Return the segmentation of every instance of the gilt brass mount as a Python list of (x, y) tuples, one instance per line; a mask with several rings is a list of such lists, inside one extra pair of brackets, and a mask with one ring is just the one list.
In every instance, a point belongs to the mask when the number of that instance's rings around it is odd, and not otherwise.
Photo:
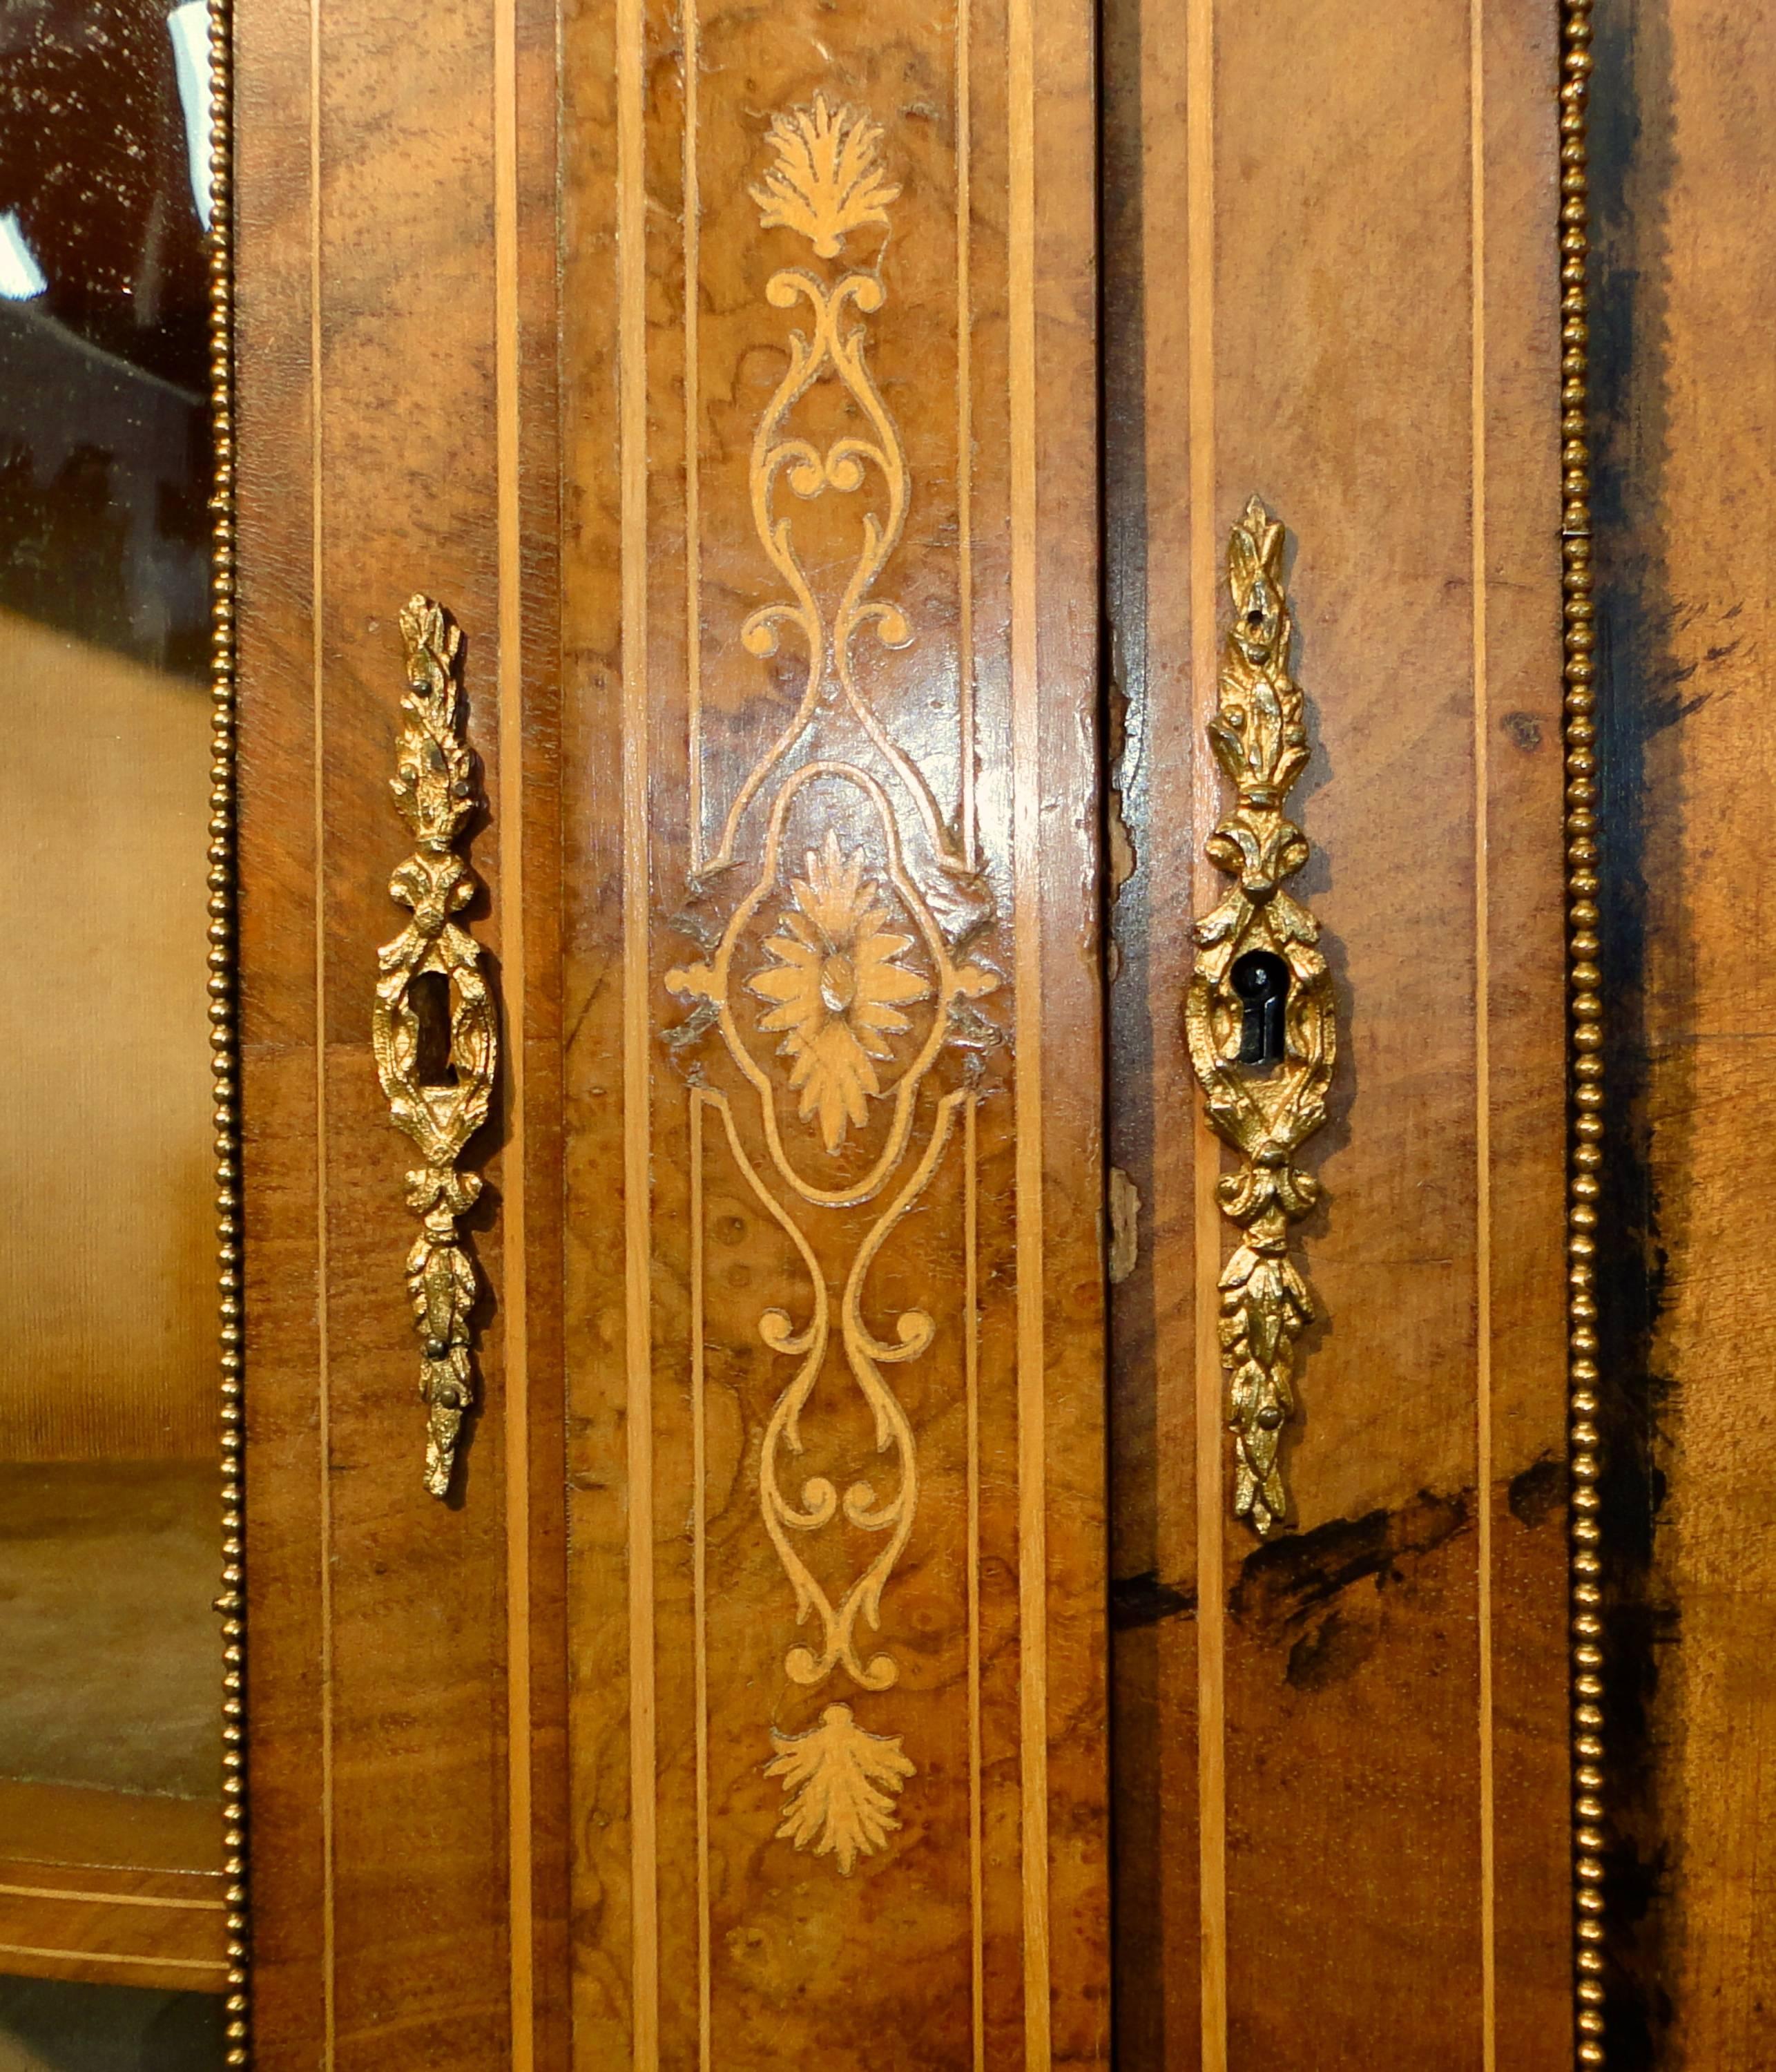
[[(475, 1400), (469, 1321), (479, 1284), (457, 1225), (482, 1192), (480, 1175), (458, 1167), (463, 1151), (488, 1114), (497, 1062), (497, 1013), (479, 965), (479, 946), (453, 918), (473, 899), (479, 882), (454, 845), (479, 802), (474, 755), (466, 742), (458, 674), (461, 635), (442, 607), (417, 594), (401, 611), (408, 686), (391, 791), (416, 845), (390, 879), (390, 895), (413, 916), (398, 936), (380, 949), (372, 1026), (373, 1050), (393, 1120), (417, 1145), (424, 1163), (407, 1175), (408, 1203), (423, 1226), (408, 1256), (405, 1276), (421, 1348), (420, 1392), (429, 1419), (424, 1485), (434, 1497), (448, 1496), (462, 1423)], [(424, 1030), (414, 988), (425, 974), (436, 974), (448, 993), (448, 1079), (421, 1078)]]
[(1281, 566), (1285, 530), (1254, 496), (1230, 536), (1227, 576), (1234, 608), (1208, 739), (1237, 799), (1205, 845), (1207, 857), (1235, 881), (1224, 898), (1193, 927), (1198, 954), (1185, 1005), (1188, 1044), (1213, 1128), (1240, 1153), (1239, 1168), (1217, 1181), (1219, 1204), (1243, 1236), (1221, 1274), (1219, 1332), (1235, 1452), (1235, 1512), (1265, 1536), (1285, 1520), (1289, 1505), (1279, 1457), (1282, 1428), (1294, 1410), (1294, 1342), (1315, 1313), (1305, 1281), (1288, 1255), (1289, 1225), (1312, 1208), (1319, 1186), (1293, 1162), (1299, 1147), (1324, 1122), (1335, 1047), (1333, 989), (1313, 916), (1282, 887), (1308, 859), (1307, 839), (1283, 811), (1287, 796), (1309, 759), (1302, 693), (1289, 673), (1292, 626)]

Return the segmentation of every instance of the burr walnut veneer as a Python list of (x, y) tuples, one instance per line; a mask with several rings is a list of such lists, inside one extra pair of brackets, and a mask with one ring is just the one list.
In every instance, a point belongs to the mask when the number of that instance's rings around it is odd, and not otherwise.
[[(815, 7), (453, 6), (427, 22), (250, 4), (239, 10), (243, 1037), (250, 1194), (257, 2056), (274, 2065), (998, 2066), (1104, 2062), (1108, 2025), (1092, 129), (1089, 17), (1076, 0), (976, 0), (888, 18)], [(404, 1145), (388, 1125), (367, 1038), (393, 869), (421, 837), (383, 969), (448, 972), (463, 1077), (462, 930), (503, 1013), (494, 1118), (465, 1157), (487, 1189), (458, 1205), (434, 1153), (412, 1206), (450, 1199), (486, 1286), (471, 1347), (478, 1412), (430, 1490), (409, 1298)], [(487, 804), (454, 837), (474, 874), (446, 901), (446, 824), (392, 810), (397, 753), (446, 755), (442, 633), (410, 680), (399, 615), (422, 591), (458, 629), (461, 722)], [(429, 1375), (454, 1342), (419, 1252), (412, 1268)], [(399, 1000), (378, 1042), (397, 1082), (428, 1038)]]
[[(240, 0), (237, 12), (241, 984), (250, 1385), (249, 1508), (255, 2055), (264, 2072), (1044, 2072), (1566, 2063), (1570, 2037), (1560, 1281), (1563, 1133), (1552, 13), (1531, 5), (454, 0), (427, 10)], [(1242, 1266), (1222, 1206), (1277, 1170), (1254, 1137), (1246, 1182), (1223, 1155), (1190, 1074), (1184, 1005), (1226, 898), (1255, 905), (1241, 952), (1290, 911), (1252, 859), (1203, 845), (1225, 814), (1275, 835), (1279, 769), (1311, 853), (1277, 865), (1322, 935), (1289, 938), (1311, 989), (1323, 1128), (1293, 1140), (1289, 1243), (1259, 1213)], [(1204, 728), (1295, 729), (1236, 800), (1209, 758)], [(1227, 1403), (1252, 1355), (1238, 1482)], [(446, 1126), (491, 1086), (490, 1118), (466, 1145)], [(1247, 673), (1221, 677), (1236, 599)]]
[[(1129, 1243), (1112, 1293), (1117, 2047), (1125, 2066), (1471, 2066), (1550, 2072), (1573, 2062), (1566, 1739), (1560, 672), (1553, 9), (1534, 4), (1223, 5), (1110, 6), (1105, 26), (1105, 485), (1112, 799), (1108, 1163)], [(1223, 898), (1228, 865), (1203, 846), (1231, 796), (1207, 741), (1230, 615), (1222, 572), (1229, 529), (1254, 491), (1289, 528), (1285, 568), (1311, 754), (1287, 804), (1311, 850), (1289, 888), (1319, 923), (1338, 1033), (1326, 1124), (1297, 1155), (1321, 1190), (1289, 1241), (1313, 1294), (1282, 1453), (1291, 1528), (1263, 1544), (1236, 1519), (1222, 1371), (1224, 1153), (1202, 1125), (1180, 1009), (1198, 952), (1187, 923)]]

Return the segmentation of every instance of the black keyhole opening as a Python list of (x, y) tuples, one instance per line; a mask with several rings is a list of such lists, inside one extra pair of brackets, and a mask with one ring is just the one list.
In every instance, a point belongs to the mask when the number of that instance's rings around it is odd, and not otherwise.
[(415, 1066), (417, 1081), (421, 1087), (455, 1086), (458, 1080), (451, 1055), (451, 1005), (450, 982), (444, 974), (432, 970), (417, 973), (409, 986), (408, 1003), (417, 1025), (417, 1039)]
[(1230, 976), (1232, 989), (1244, 1006), (1239, 1062), (1246, 1065), (1264, 1067), (1281, 1063), (1285, 1055), (1285, 1010), (1290, 985), (1290, 972), (1284, 959), (1268, 951), (1250, 951), (1234, 963)]

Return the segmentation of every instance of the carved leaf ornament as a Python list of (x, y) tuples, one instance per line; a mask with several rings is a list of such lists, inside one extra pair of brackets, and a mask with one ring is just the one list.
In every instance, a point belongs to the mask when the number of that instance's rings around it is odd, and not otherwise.
[(822, 258), (837, 257), (846, 234), (868, 226), (888, 227), (887, 205), (899, 197), (900, 188), (889, 184), (877, 160), (882, 132), (877, 122), (817, 93), (812, 107), (777, 114), (770, 130), (778, 160), (749, 194), (760, 208), (762, 228), (790, 228), (806, 236)]
[(858, 1856), (885, 1847), (889, 1832), (901, 1824), (894, 1815), (894, 1797), (915, 1769), (901, 1751), (900, 1738), (874, 1735), (857, 1726), (849, 1707), (839, 1703), (824, 1708), (819, 1727), (801, 1736), (771, 1735), (779, 1754), (766, 1767), (766, 1775), (781, 1778), (787, 1798), (777, 1837), (791, 1840), (798, 1850), (812, 1846), (815, 1855), (833, 1855), (841, 1873), (849, 1877)]

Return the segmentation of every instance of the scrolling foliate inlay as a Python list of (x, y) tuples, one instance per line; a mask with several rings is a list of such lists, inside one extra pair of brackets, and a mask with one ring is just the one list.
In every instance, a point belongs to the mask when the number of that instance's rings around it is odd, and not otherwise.
[[(805, 310), (811, 322), (787, 332), (787, 364), (757, 426), (749, 470), (751, 514), (761, 550), (788, 594), (750, 612), (738, 632), (746, 653), (768, 660), (792, 634), (802, 656), (795, 711), (732, 794), (716, 853), (693, 873), (684, 925), (705, 953), (664, 980), (692, 1010), (669, 1036), (689, 1070), (693, 1132), (711, 1117), (750, 1192), (793, 1246), (808, 1288), (804, 1314), (766, 1309), (754, 1326), (769, 1350), (795, 1363), (762, 1433), (757, 1476), (759, 1516), (791, 1589), (800, 1638), (781, 1658), (787, 1682), (810, 1692), (841, 1675), (863, 1694), (886, 1692), (900, 1675), (891, 1650), (865, 1644), (914, 1527), (919, 1488), (917, 1435), (889, 1375), (933, 1345), (938, 1325), (923, 1306), (902, 1310), (883, 1335), (865, 1318), (869, 1277), (897, 1228), (928, 1191), (980, 1082), (978, 1057), (999, 1035), (974, 1005), (1001, 983), (991, 965), (963, 948), (993, 918), (990, 895), (968, 870), (928, 782), (857, 679), (853, 651), (866, 630), (889, 652), (914, 642), (908, 615), (874, 590), (902, 536), (911, 487), (902, 439), (870, 372), (865, 323), (886, 305), (879, 253), (871, 270), (780, 267), (764, 288), (773, 310)], [(784, 1790), (779, 1838), (832, 1860), (842, 1875), (889, 1843), (896, 1797), (917, 1771), (897, 1735), (878, 1733), (835, 1701), (804, 1733), (773, 1732), (767, 1771)], [(790, 231), (828, 261), (863, 232), (887, 234), (897, 187), (880, 164), (881, 129), (869, 116), (821, 96), (771, 123), (775, 162), (750, 191), (765, 231)], [(884, 1482), (796, 1472), (816, 1383), (835, 1355), (868, 1410)], [(855, 554), (835, 562), (828, 532), (816, 551), (797, 545), (797, 514), (831, 496), (856, 511)], [(690, 1054), (714, 1031), (751, 1097), (739, 1108)], [(821, 390), (856, 429), (817, 439), (797, 428), (798, 411)], [(840, 1581), (833, 1571), (853, 1534), (878, 1540), (874, 1556)], [(953, 1046), (967, 1056), (963, 1086), (930, 1083), (941, 1058)], [(935, 906), (919, 882), (921, 868), (937, 871), (946, 893)], [(744, 862), (750, 884), (724, 897), (722, 887)], [(705, 916), (710, 901), (730, 902), (723, 925)], [(809, 1557), (832, 1527), (820, 1574)]]
[[(488, 1113), (498, 1055), (496, 1009), (478, 966), (480, 947), (453, 918), (473, 900), (478, 881), (454, 845), (478, 804), (475, 758), (465, 739), (458, 680), (460, 632), (438, 604), (416, 594), (401, 610), (408, 685), (391, 794), (417, 845), (390, 880), (390, 895), (413, 915), (402, 933), (381, 949), (372, 1022), (372, 1048), (393, 1121), (417, 1145), (425, 1163), (407, 1175), (408, 1204), (423, 1225), (406, 1260), (407, 1285), (421, 1346), (420, 1391), (429, 1421), (423, 1482), (433, 1496), (448, 1496), (462, 1420), (475, 1401), (470, 1318), (479, 1291), (476, 1272), (456, 1226), (481, 1194), (481, 1178), (458, 1163)], [(413, 997), (416, 981), (434, 974), (448, 990), (448, 1082), (421, 1079), (422, 1028)]]
[(1282, 1429), (1293, 1410), (1294, 1343), (1315, 1314), (1305, 1281), (1288, 1256), (1289, 1224), (1307, 1214), (1319, 1194), (1317, 1182), (1293, 1163), (1298, 1148), (1324, 1121), (1336, 1047), (1333, 989), (1314, 919), (1282, 886), (1308, 860), (1308, 841), (1282, 809), (1309, 757), (1302, 693), (1289, 673), (1292, 624), (1281, 574), (1285, 531), (1254, 496), (1230, 536), (1227, 574), (1234, 611), (1219, 679), (1218, 709), (1207, 726), (1213, 751), (1237, 799), (1205, 845), (1208, 857), (1236, 883), (1192, 931), (1199, 949), (1185, 1006), (1189, 1047), (1215, 1130), (1240, 1153), (1240, 1168), (1216, 1183), (1220, 1206), (1244, 1236), (1221, 1274), (1219, 1335), (1235, 1450), (1235, 1513), (1266, 1536), (1285, 1519), (1288, 1505), (1279, 1456)]
[[(913, 631), (901, 606), (870, 595), (903, 530), (911, 486), (902, 438), (869, 370), (864, 318), (878, 314), (887, 300), (878, 258), (875, 269), (845, 271), (835, 282), (803, 266), (780, 268), (766, 283), (766, 300), (785, 311), (805, 304), (812, 328), (789, 331), (789, 362), (760, 421), (752, 446), (748, 475), (752, 516), (758, 541), (791, 594), (754, 610), (740, 630), (746, 652), (763, 660), (777, 654), (786, 628), (798, 633), (806, 652), (799, 703), (779, 736), (738, 788), (709, 871), (732, 863), (740, 825), (750, 807), (826, 704), (843, 703), (907, 788), (942, 861), (958, 868), (934, 795), (918, 767), (894, 739), (858, 684), (853, 648), (866, 627), (890, 650), (909, 644)], [(870, 228), (888, 231), (887, 205), (899, 196), (878, 165), (881, 127), (868, 116), (816, 95), (813, 106), (775, 117), (770, 134), (778, 160), (750, 195), (760, 208), (762, 228), (787, 228), (806, 237), (820, 257), (837, 257), (849, 237)], [(883, 508), (862, 512), (859, 551), (837, 602), (824, 604), (796, 544), (794, 513), (779, 508), (783, 485), (805, 504), (832, 491), (852, 495), (878, 483)], [(787, 429), (795, 409), (818, 384), (836, 381), (867, 430), (820, 445)]]

